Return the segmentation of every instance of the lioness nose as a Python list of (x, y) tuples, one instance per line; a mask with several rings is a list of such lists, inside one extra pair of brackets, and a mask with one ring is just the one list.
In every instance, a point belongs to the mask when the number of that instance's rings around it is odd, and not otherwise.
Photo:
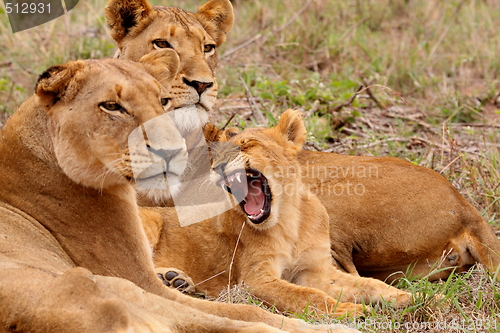
[(213, 86), (213, 82), (204, 82), (193, 80), (189, 80), (185, 78), (183, 78), (184, 83), (195, 88), (195, 89), (200, 96), (203, 92), (204, 92), (209, 88)]

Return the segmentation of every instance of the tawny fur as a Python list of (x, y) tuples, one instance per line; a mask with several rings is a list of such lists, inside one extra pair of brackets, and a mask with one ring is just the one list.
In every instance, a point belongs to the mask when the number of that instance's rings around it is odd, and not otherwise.
[[(320, 152), (302, 151), (297, 156), (303, 168), (302, 179), (327, 208), (330, 219), (332, 254), (338, 265), (350, 273), (392, 280), (400, 275), (393, 273), (404, 272), (413, 267), (412, 274), (423, 276), (440, 267), (457, 267), (459, 272), (467, 269), (475, 263), (483, 263), (490, 271), (496, 271), (500, 264), (500, 243), (489, 226), (472, 206), (455, 190), (451, 184), (436, 172), (396, 158), (348, 156)], [(196, 126), (200, 120), (208, 120), (208, 112), (215, 102), (217, 84), (215, 80), (216, 54), (205, 54), (200, 47), (213, 41), (217, 46), (223, 42), (234, 21), (232, 10), (228, 0), (211, 0), (195, 14), (187, 13), (179, 9), (162, 7), (151, 7), (146, 0), (115, 1), (110, 0), (106, 13), (113, 37), (117, 42), (121, 57), (135, 60), (153, 50), (153, 38), (166, 38), (181, 58), (181, 70), (174, 86), (174, 104), (178, 107), (201, 102), (204, 106), (197, 105), (198, 114), (190, 119), (183, 119), (178, 122)], [(183, 83), (181, 77), (196, 78), (214, 83), (213, 87), (207, 90), (206, 97), (198, 97), (194, 88)], [(222, 132), (209, 123), (204, 123), (205, 135), (208, 142), (217, 141)], [(431, 279), (445, 278), (450, 274), (451, 268), (432, 275)], [(122, 23), (123, 12), (135, 18), (127, 24)]]
[(493, 230), (474, 207), (442, 176), (434, 171), (397, 158), (387, 157), (363, 157), (302, 151), (298, 156), (301, 164), (303, 180), (310, 190), (318, 195), (329, 213), (332, 254), (338, 265), (350, 273), (391, 281), (401, 276), (401, 272), (416, 276), (425, 276), (434, 271), (439, 271), (429, 276), (430, 280), (447, 278), (452, 271), (461, 272), (467, 270), (476, 263), (480, 263), (494, 273), (500, 266), (500, 243)]
[[(117, 161), (127, 166), (128, 137), (132, 130), (168, 112), (168, 105), (160, 102), (166, 95), (165, 89), (138, 64), (117, 60), (78, 61), (51, 68), (40, 77), (35, 94), (22, 104), (0, 132), (0, 303), (0, 321), (5, 331), (43, 332), (283, 332), (278, 329), (258, 322), (264, 322), (291, 332), (302, 332), (297, 321), (273, 315), (253, 306), (224, 304), (197, 300), (165, 287), (156, 276), (146, 238), (139, 218), (135, 190), (126, 167), (119, 167)], [(177, 57), (171, 50), (155, 60), (147, 59), (149, 63), (159, 61), (159, 71), (173, 68)], [(183, 139), (172, 124), (167, 126), (171, 136), (164, 149), (169, 149), (169, 144)], [(111, 100), (122, 108), (116, 111), (108, 105)]]
[(225, 40), (227, 32), (231, 29), (234, 19), (232, 4), (227, 0), (211, 0), (199, 9), (197, 13), (190, 13), (178, 8), (158, 6), (152, 7), (147, 0), (110, 0), (106, 7), (106, 16), (111, 29), (111, 34), (117, 43), (118, 48), (117, 57), (128, 60), (137, 61), (143, 56), (161, 47), (171, 48), (180, 54), (181, 66), (177, 76), (173, 80), (171, 90), (175, 108), (195, 105), (197, 112), (178, 120), (177, 125), (182, 129), (190, 129), (204, 126), (208, 121), (207, 111), (212, 109), (216, 99), (218, 87), (215, 77), (217, 60), (217, 48)]
[(198, 291), (217, 296), (225, 287), (244, 282), (252, 293), (274, 305), (280, 310), (301, 313), (308, 306), (318, 311), (339, 316), (351, 311), (362, 312), (362, 306), (342, 302), (376, 302), (383, 299), (395, 301), (396, 306), (406, 305), (412, 296), (375, 279), (358, 277), (342, 272), (335, 267), (330, 253), (329, 220), (326, 210), (317, 198), (305, 188), (299, 177), (283, 174), (282, 170), (300, 170), (296, 155), (302, 148), (306, 132), (299, 112), (290, 110), (283, 114), (278, 125), (269, 129), (248, 129), (228, 140), (241, 148), (241, 154), (226, 159), (224, 150), (218, 151), (214, 164), (223, 159), (227, 175), (241, 168), (236, 161), (245, 160), (245, 167), (260, 171), (269, 181), (272, 196), (271, 215), (261, 224), (254, 224), (249, 221), (239, 205), (229, 211), (214, 218), (190, 226), (180, 227), (175, 215), (170, 208), (143, 209), (143, 222), (147, 230), (154, 229), (159, 220), (164, 221), (160, 236), (147, 231), (150, 241), (154, 242), (155, 262), (156, 267), (176, 267), (192, 278)]

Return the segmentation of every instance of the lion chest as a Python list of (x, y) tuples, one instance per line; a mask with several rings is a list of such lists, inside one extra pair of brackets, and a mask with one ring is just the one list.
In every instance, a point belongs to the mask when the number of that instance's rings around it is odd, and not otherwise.
[[(244, 270), (253, 271), (265, 270), (274, 276), (291, 282), (298, 273), (307, 268), (308, 256), (311, 247), (316, 245), (301, 242), (299, 232), (299, 228), (286, 228), (278, 225), (269, 230), (248, 230), (248, 233), (243, 233), (241, 241), (243, 241), (241, 252), (240, 264)], [(243, 280), (245, 274), (242, 275)]]

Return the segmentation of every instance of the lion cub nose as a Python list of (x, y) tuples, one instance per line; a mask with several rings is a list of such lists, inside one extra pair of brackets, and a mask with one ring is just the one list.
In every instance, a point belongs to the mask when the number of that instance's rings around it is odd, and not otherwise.
[(213, 86), (213, 82), (203, 82), (195, 80), (189, 80), (185, 78), (183, 78), (184, 83), (194, 88), (200, 96), (209, 88)]
[(216, 164), (212, 164), (214, 165), (212, 167), (215, 172), (221, 176), (224, 176), (225, 171), (227, 164), (227, 162), (223, 161), (225, 162), (216, 162)]

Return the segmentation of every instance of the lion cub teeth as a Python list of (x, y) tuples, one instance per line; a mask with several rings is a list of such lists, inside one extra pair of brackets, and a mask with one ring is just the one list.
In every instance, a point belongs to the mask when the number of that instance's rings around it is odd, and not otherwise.
[(225, 189), (227, 188), (231, 188), (232, 183), (236, 180), (240, 183), (242, 183), (242, 182), (241, 178), (242, 174), (241, 172), (238, 172), (234, 174), (229, 176), (226, 178), (219, 181), (219, 185), (223, 188)]

